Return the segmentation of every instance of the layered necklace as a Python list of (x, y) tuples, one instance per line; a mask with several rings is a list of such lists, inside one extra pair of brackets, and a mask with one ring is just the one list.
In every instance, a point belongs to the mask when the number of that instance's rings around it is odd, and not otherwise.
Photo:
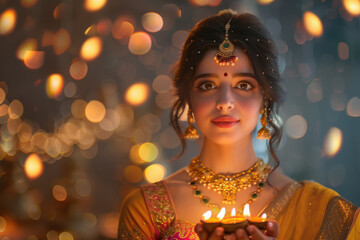
[(198, 183), (222, 195), (222, 203), (227, 204), (234, 204), (236, 201), (236, 194), (238, 191), (245, 190), (253, 186), (257, 187), (256, 191), (252, 192), (247, 203), (251, 204), (254, 201), (258, 199), (260, 193), (266, 182), (268, 175), (272, 168), (261, 159), (258, 159), (256, 163), (253, 166), (246, 170), (235, 174), (218, 174), (208, 168), (200, 161), (198, 157), (194, 157), (187, 168), (187, 171), (190, 177), (189, 185), (193, 188), (193, 195), (201, 200), (201, 202), (211, 208), (212, 211), (216, 213), (220, 210), (219, 205), (214, 203), (198, 189), (197, 185)]

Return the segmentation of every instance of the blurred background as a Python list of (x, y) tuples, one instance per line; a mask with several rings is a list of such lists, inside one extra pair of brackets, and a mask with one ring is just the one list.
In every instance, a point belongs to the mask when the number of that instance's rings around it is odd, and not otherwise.
[[(171, 68), (177, 60), (187, 34), (196, 22), (226, 8), (231, 8), (239, 12), (247, 11), (258, 15), (271, 32), (279, 51), (279, 66), (287, 93), (287, 100), (280, 112), (284, 125), (284, 135), (278, 154), (281, 170), (296, 180), (314, 180), (335, 190), (355, 204), (360, 205), (360, 188), (356, 186), (360, 181), (360, 0), (354, 0), (169, 0), (136, 0), (132, 1), (112, 0), (0, 0), (0, 240), (18, 239), (35, 240), (116, 239), (120, 206), (126, 194), (141, 184), (160, 180), (188, 164), (191, 159), (199, 153), (199, 142), (189, 142), (189, 147), (181, 159), (171, 161), (182, 149), (175, 133), (169, 126), (169, 107), (174, 99), (171, 86)], [(266, 158), (263, 143), (254, 140), (257, 151)]]

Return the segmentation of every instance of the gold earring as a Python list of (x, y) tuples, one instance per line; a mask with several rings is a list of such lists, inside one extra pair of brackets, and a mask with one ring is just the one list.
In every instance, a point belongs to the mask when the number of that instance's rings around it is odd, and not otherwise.
[(189, 107), (188, 112), (188, 118), (189, 126), (186, 128), (184, 136), (187, 139), (195, 139), (199, 138), (199, 135), (197, 129), (193, 126), (194, 120), (193, 114), (191, 109)]
[(267, 127), (267, 119), (268, 111), (267, 104), (266, 100), (263, 109), (262, 107), (260, 114), (261, 112), (262, 116), (260, 120), (262, 127), (258, 132), (257, 135), (257, 139), (266, 140), (270, 140), (271, 138), (271, 133), (269, 129)]

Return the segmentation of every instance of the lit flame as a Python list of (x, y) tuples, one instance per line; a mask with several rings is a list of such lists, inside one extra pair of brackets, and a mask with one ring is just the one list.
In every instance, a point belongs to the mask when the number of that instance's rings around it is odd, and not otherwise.
[(43, 170), (43, 164), (40, 158), (37, 154), (33, 153), (29, 155), (25, 162), (24, 169), (25, 167), (25, 172), (27, 176), (29, 179), (33, 179), (37, 178), (42, 174)]
[(323, 33), (323, 26), (321, 21), (319, 17), (315, 14), (309, 11), (306, 11), (304, 14), (303, 20), (304, 22), (304, 26), (307, 32), (311, 35), (315, 37), (320, 37)]
[(333, 127), (331, 127), (326, 137), (324, 143), (324, 150), (326, 155), (330, 157), (331, 157), (337, 154), (341, 147), (342, 143), (342, 132), (339, 128)]
[(250, 214), (250, 210), (248, 202), (247, 204), (245, 204), (243, 212), (243, 215), (246, 217), (250, 217), (251, 215)]
[(265, 213), (263, 213), (261, 217), (261, 218), (266, 219), (267, 218), (267, 214)]
[(342, 1), (344, 6), (344, 7), (348, 13), (354, 16), (359, 16), (360, 14), (360, 1), (356, 0), (344, 0)]
[(222, 220), (224, 218), (226, 210), (224, 206), (220, 211), (218, 215), (217, 216), (218, 219)]
[(14, 9), (9, 9), (5, 11), (0, 15), (0, 35), (4, 35), (9, 33), (12, 32), (15, 27), (16, 23), (17, 15)]
[(231, 216), (235, 216), (236, 215), (236, 211), (234, 207), (231, 212)]
[(204, 219), (202, 220), (207, 220), (211, 218), (212, 213), (210, 209), (209, 211), (205, 212), (202, 217)]

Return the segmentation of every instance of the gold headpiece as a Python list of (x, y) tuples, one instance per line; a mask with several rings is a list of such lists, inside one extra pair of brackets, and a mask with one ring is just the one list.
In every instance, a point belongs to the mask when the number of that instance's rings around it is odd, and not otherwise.
[(219, 50), (216, 55), (215, 57), (215, 61), (220, 65), (222, 66), (227, 65), (234, 65), (234, 64), (238, 59), (234, 52), (234, 46), (231, 42), (228, 37), (229, 36), (228, 32), (230, 28), (230, 23), (232, 19), (231, 17), (230, 19), (225, 26), (225, 30), (226, 30), (225, 34), (225, 38), (223, 42), (219, 45)]

